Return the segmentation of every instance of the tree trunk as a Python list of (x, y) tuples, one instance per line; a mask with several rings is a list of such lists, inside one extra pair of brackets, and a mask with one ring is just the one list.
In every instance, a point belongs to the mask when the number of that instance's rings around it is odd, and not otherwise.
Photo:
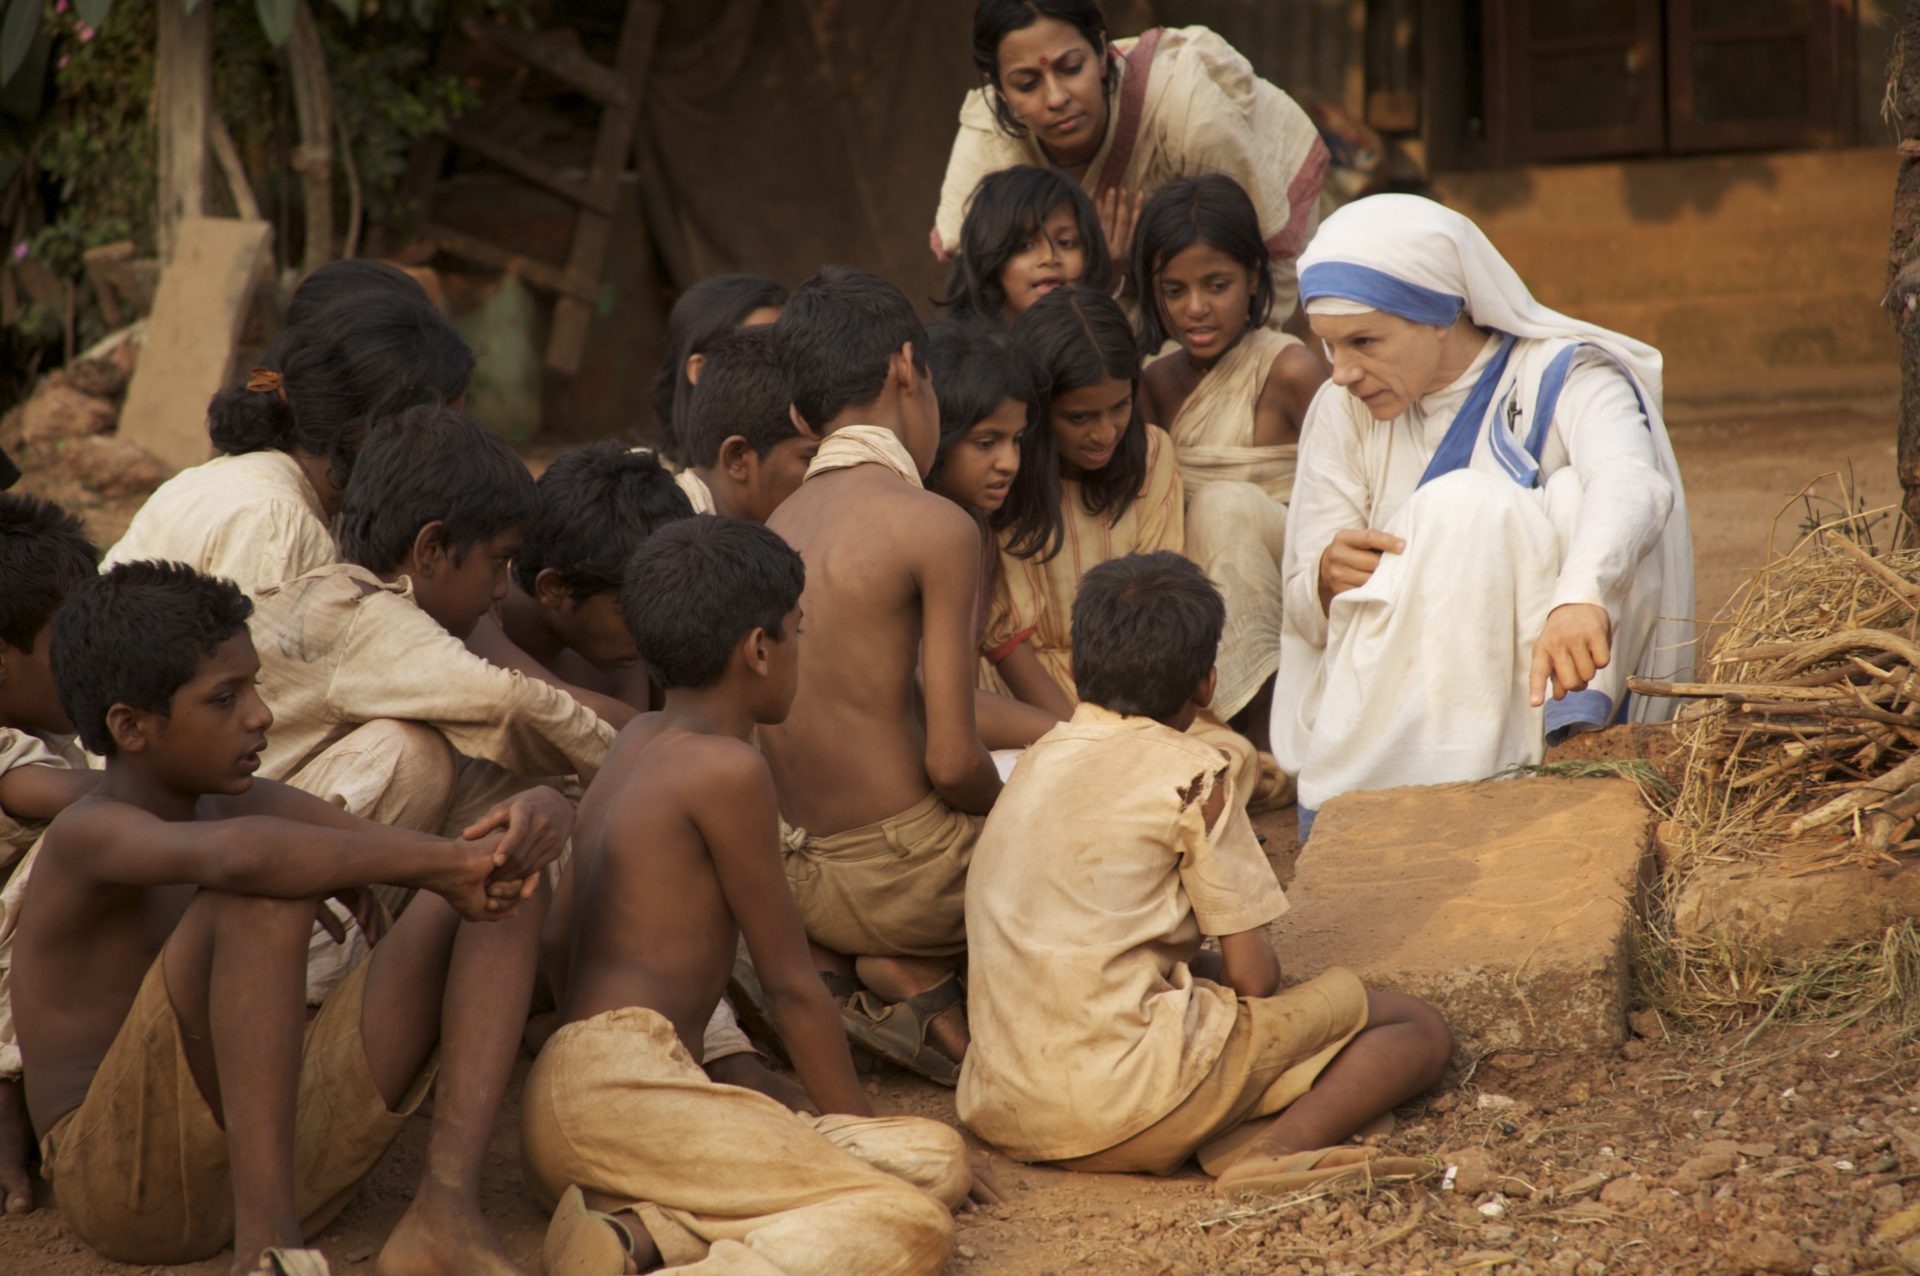
[(158, 134), (158, 248), (163, 265), (171, 260), (181, 220), (206, 215), (208, 176), (208, 123), (211, 113), (211, 4), (199, 3), (189, 15), (181, 0), (158, 0), (155, 99)]
[(1894, 114), (1900, 135), (1900, 162), (1894, 197), (1889, 259), (1890, 286), (1887, 301), (1901, 338), (1902, 383), (1897, 463), (1910, 538), (1920, 526), (1920, 0), (1907, 0), (1891, 71)]
[(298, 0), (287, 51), (300, 138), (290, 166), (301, 176), (305, 227), (303, 275), (333, 259), (332, 146), (334, 111), (325, 54), (308, 4)]

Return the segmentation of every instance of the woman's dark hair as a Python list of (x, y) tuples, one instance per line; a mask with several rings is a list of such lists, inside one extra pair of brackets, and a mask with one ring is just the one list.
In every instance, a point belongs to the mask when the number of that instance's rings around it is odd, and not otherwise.
[(972, 194), (961, 230), (958, 249), (949, 268), (945, 296), (939, 300), (954, 319), (1002, 320), (1006, 299), (1000, 280), (1001, 272), (1027, 241), (1038, 235), (1047, 216), (1064, 204), (1072, 207), (1086, 251), (1086, 266), (1078, 283), (1105, 290), (1112, 285), (1112, 262), (1095, 205), (1080, 184), (1055, 169), (1023, 165), (1000, 170), (983, 178)]
[(1116, 524), (1139, 495), (1147, 473), (1147, 436), (1137, 397), (1140, 361), (1132, 330), (1118, 302), (1101, 290), (1067, 285), (1048, 293), (1018, 318), (1008, 338), (1010, 346), (1029, 352), (1045, 380), (1044, 401), (1038, 405), (1034, 427), (1024, 434), (1020, 470), (998, 522), (1013, 531), (1005, 546), (1014, 556), (1048, 561), (1058, 552), (1064, 537), (1058, 455), (1051, 423), (1051, 405), (1060, 395), (1113, 379), (1127, 382), (1135, 390), (1131, 418), (1110, 462), (1100, 470), (1086, 474), (1079, 484), (1086, 511)]
[[(431, 302), (428, 295), (417, 279), (395, 266), (371, 258), (348, 258), (325, 263), (316, 268), (299, 283), (287, 306), (286, 327), (292, 329), (311, 322), (340, 302), (362, 298), (370, 293), (386, 292), (412, 299)], [(277, 362), (264, 365), (277, 368)]]
[(785, 288), (771, 280), (753, 274), (727, 274), (706, 278), (689, 287), (674, 304), (668, 317), (667, 346), (654, 381), (654, 415), (662, 449), (677, 463), (687, 463), (683, 432), (693, 384), (686, 378), (685, 364), (692, 355), (703, 352), (736, 329), (755, 309), (783, 307), (789, 298)]
[(1039, 369), (1023, 351), (1011, 345), (1004, 334), (983, 324), (948, 320), (933, 325), (928, 332), (927, 362), (936, 388), (941, 427), (937, 459), (925, 483), (933, 487), (947, 451), (965, 439), (969, 432), (1008, 399), (1027, 405), (1027, 430), (1035, 428), (1045, 383)]
[(1096, 56), (1108, 60), (1102, 71), (1103, 85), (1110, 98), (1116, 83), (1111, 66), (1111, 47), (1104, 15), (1095, 0), (977, 0), (972, 29), (972, 58), (986, 88), (986, 97), (1002, 130), (1012, 137), (1026, 137), (1029, 132), (1008, 107), (999, 90), (998, 52), (1001, 42), (1008, 34), (1025, 28), (1044, 18), (1056, 19), (1074, 27), (1092, 47)]
[(1264, 326), (1272, 310), (1273, 286), (1270, 263), (1254, 205), (1244, 189), (1230, 177), (1217, 173), (1176, 179), (1154, 194), (1144, 205), (1134, 237), (1133, 258), (1134, 278), (1141, 283), (1140, 346), (1147, 351), (1158, 350), (1169, 337), (1161, 318), (1157, 282), (1160, 271), (1178, 254), (1199, 243), (1229, 256), (1255, 276), (1247, 321), (1249, 329)]
[(231, 455), (271, 450), (301, 451), (330, 461), (333, 481), (344, 488), (370, 421), (426, 403), (455, 401), (467, 391), (475, 361), (467, 344), (423, 294), (411, 296), (396, 288), (374, 287), (336, 300), (282, 334), (262, 366), (279, 376), (278, 389), (249, 389), (246, 379), (217, 393), (208, 407), (208, 431), (215, 452)]

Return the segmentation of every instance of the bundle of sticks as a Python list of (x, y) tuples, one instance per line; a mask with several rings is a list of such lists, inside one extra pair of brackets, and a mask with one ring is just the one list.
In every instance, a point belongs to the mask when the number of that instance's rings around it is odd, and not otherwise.
[(1742, 825), (1733, 841), (1752, 847), (1818, 839), (1812, 860), (1881, 858), (1920, 848), (1920, 642), (1914, 631), (1920, 611), (1920, 552), (1875, 555), (1862, 545), (1852, 523), (1818, 530), (1752, 582), (1716, 645), (1703, 683), (1631, 678), (1633, 693), (1692, 699), (1675, 720), (1683, 749), (1682, 806), (1703, 823)]

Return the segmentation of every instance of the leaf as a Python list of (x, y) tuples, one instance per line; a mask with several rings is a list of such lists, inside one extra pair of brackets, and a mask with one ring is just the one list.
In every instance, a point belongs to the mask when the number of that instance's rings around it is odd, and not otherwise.
[(256, 11), (263, 31), (272, 46), (277, 49), (284, 46), (291, 34), (297, 0), (256, 0)]
[(113, 0), (74, 0), (73, 8), (82, 22), (97, 31), (107, 18), (112, 7)]
[(15, 76), (25, 62), (38, 34), (41, 20), (42, 0), (8, 0), (4, 16), (0, 18), (0, 84), (4, 84)]
[(185, 13), (191, 14), (201, 1), (199, 0), (181, 0), (182, 8)]
[(357, 22), (361, 8), (360, 0), (333, 0), (334, 6), (351, 22)]

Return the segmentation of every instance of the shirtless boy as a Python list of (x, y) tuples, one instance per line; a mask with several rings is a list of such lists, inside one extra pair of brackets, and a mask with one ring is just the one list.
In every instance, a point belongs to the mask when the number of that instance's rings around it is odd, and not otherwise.
[(965, 948), (964, 883), (973, 840), (1001, 785), (975, 724), (975, 611), (980, 558), (977, 527), (962, 509), (921, 486), (937, 455), (940, 418), (925, 360), (926, 331), (902, 292), (884, 280), (851, 268), (825, 267), (794, 294), (775, 327), (799, 425), (822, 442), (805, 481), (768, 522), (806, 560), (809, 655), (791, 714), (759, 733), (788, 826), (787, 873), (818, 960), (843, 989), (853, 973), (880, 1000), (854, 990), (847, 1027), (861, 1045), (951, 1085), (967, 1043), (955, 959)]
[(55, 690), (50, 660), (52, 619), (69, 592), (94, 576), (99, 555), (76, 517), (52, 502), (12, 493), (0, 495), (0, 1206), (8, 1213), (27, 1213), (34, 1205), (28, 1165), (33, 1134), (27, 1122), (19, 1052), (12, 1027), (7, 991), (12, 939), (35, 845), (52, 817), (92, 789), (100, 774), (90, 769)]
[(689, 467), (679, 478), (700, 511), (766, 522), (777, 507), (798, 488), (817, 449), (818, 440), (799, 433), (791, 418), (789, 385), (779, 359), (779, 343), (771, 327), (746, 328), (722, 340), (707, 353), (697, 387), (688, 404), (684, 441)]
[[(204, 1259), (233, 1244), (232, 1272), (325, 1273), (325, 1258), (301, 1245), (337, 1215), (434, 1080), (436, 1045), (444, 1046), (426, 1167), (414, 1200), (377, 1260), (381, 1276), (514, 1272), (481, 1212), (478, 1179), (528, 1003), (545, 897), (539, 870), (557, 855), (571, 823), (563, 802), (531, 837), (496, 831), (454, 841), (365, 822), (312, 797), (253, 777), (272, 717), (253, 685), (259, 666), (245, 623), (252, 605), (236, 587), (175, 564), (129, 563), (81, 586), (54, 622), (54, 678), (84, 744), (108, 759), (99, 787), (55, 818), (29, 886), (17, 941), (13, 1001), (27, 1072), (27, 1100), (66, 1224), (90, 1246), (119, 1262), (174, 1264)], [(320, 902), (377, 880), (417, 887), (423, 894), (307, 1025), (303, 993), (309, 932)]]
[[(951, 1127), (916, 1118), (875, 1118), (854, 1073), (837, 1009), (814, 969), (781, 863), (773, 777), (749, 738), (787, 715), (799, 678), (801, 559), (773, 532), (743, 519), (703, 518), (672, 523), (636, 553), (624, 594), (625, 611), (665, 706), (625, 727), (582, 803), (575, 865), (580, 877), (574, 968), (564, 1019), (529, 1073), (523, 1105), (523, 1155), (535, 1194), (559, 1203), (545, 1243), (547, 1271), (604, 1276), (700, 1261), (705, 1269), (833, 1275), (937, 1272), (951, 1244), (949, 1209), (968, 1192), (965, 1148)], [(758, 1093), (710, 1081), (695, 1060), (703, 1032), (728, 980), (738, 939), (746, 940), (771, 1014), (822, 1117), (802, 1116)]]

